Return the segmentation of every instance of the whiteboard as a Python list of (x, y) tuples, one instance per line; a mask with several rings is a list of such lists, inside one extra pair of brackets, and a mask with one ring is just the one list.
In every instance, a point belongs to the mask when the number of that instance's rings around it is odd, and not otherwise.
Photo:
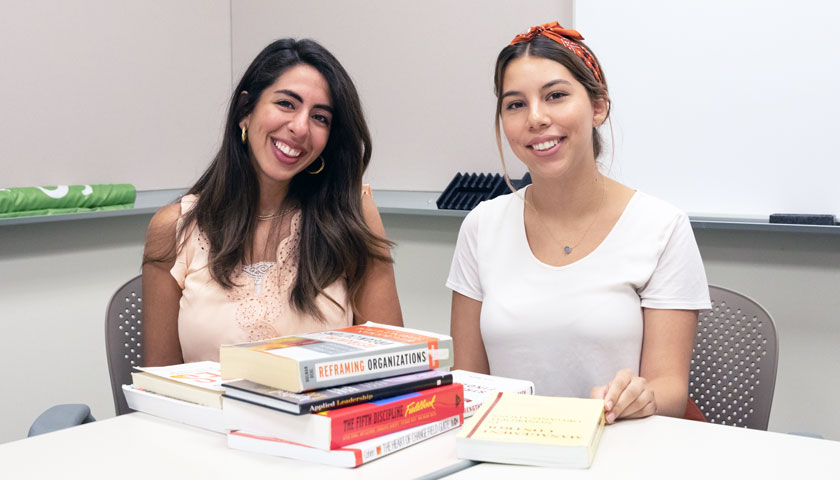
[(587, 0), (575, 2), (574, 23), (603, 64), (613, 101), (612, 120), (615, 136), (615, 153), (609, 173), (626, 184), (666, 200), (691, 213), (761, 216), (773, 213), (819, 213), (840, 214), (840, 197), (836, 184), (840, 176), (836, 115), (840, 108), (840, 97), (832, 91), (840, 72), (840, 38), (836, 31), (840, 8), (836, 2), (817, 1), (741, 0), (668, 1)]

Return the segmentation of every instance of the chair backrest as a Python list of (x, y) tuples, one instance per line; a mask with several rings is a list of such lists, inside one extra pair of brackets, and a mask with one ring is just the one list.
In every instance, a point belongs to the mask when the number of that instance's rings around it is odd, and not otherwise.
[(711, 310), (700, 311), (691, 364), (689, 383), (689, 395), (700, 408), (709, 422), (763, 430), (767, 429), (775, 385), (778, 357), (778, 342), (775, 327), (771, 316), (761, 305), (744, 295), (725, 288), (710, 286)]
[(142, 276), (137, 276), (126, 283), (117, 290), (109, 302), (105, 324), (106, 352), (116, 414), (120, 415), (131, 412), (126, 402), (122, 389), (122, 384), (132, 384), (131, 373), (134, 366), (142, 366), (142, 345), (141, 338), (142, 316)]

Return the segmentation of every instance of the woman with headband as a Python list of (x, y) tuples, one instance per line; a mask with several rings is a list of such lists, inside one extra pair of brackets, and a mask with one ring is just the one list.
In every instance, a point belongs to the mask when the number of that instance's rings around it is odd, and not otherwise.
[(497, 142), (504, 167), (500, 126), (511, 149), (529, 170), (533, 183), (524, 189), (481, 203), (463, 221), (447, 285), (453, 290), (451, 332), (455, 342), (455, 368), (508, 377), (531, 379), (540, 395), (604, 398), (607, 421), (653, 415), (683, 416), (688, 410), (688, 375), (698, 311), (710, 307), (708, 286), (700, 256), (687, 215), (669, 204), (621, 184), (602, 174), (596, 161), (603, 149), (598, 129), (609, 117), (610, 98), (603, 70), (577, 30), (565, 29), (555, 22), (535, 27), (515, 38), (497, 57), (495, 74)]
[(161, 209), (150, 221), (143, 264), (144, 344), (146, 366), (218, 359), (220, 345), (348, 326), (365, 321), (402, 325), (388, 239), (368, 188), (361, 184), (371, 153), (370, 136), (354, 83), (336, 58), (321, 45), (311, 40), (282, 39), (269, 44), (251, 63), (231, 96), (221, 147), (207, 170), (181, 200)]

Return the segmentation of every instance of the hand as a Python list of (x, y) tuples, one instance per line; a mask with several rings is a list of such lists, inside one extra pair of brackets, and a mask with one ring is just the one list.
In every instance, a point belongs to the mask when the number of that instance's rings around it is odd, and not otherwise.
[(646, 379), (635, 375), (628, 368), (619, 371), (613, 379), (607, 385), (594, 387), (591, 392), (591, 398), (603, 399), (605, 403), (605, 419), (607, 423), (614, 423), (617, 418), (640, 418), (652, 415), (658, 411), (653, 391), (648, 387)]

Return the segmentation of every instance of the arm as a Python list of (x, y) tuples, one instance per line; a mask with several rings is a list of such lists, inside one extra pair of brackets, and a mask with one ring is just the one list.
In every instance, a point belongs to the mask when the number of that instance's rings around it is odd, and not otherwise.
[[(355, 321), (368, 321), (399, 326), (404, 326), (397, 291), (393, 263), (374, 259), (368, 266), (355, 300), (359, 315)], [(378, 210), (367, 187), (362, 193), (362, 212), (366, 223), (371, 232), (379, 237), (386, 238), (385, 230)], [(376, 252), (383, 256), (390, 258), (391, 254), (390, 249), (385, 246), (376, 246)]]
[(176, 259), (176, 227), (180, 212), (180, 204), (171, 204), (160, 209), (153, 217), (148, 227), (144, 253), (144, 264), (142, 270), (143, 326), (144, 366), (157, 366), (183, 363), (182, 355), (178, 333), (178, 323), (179, 303), (182, 290), (170, 273)]
[(461, 369), (479, 373), (490, 374), (489, 363), (480, 330), (480, 314), (483, 303), (453, 291), (451, 314), (451, 322), (450, 331), (455, 348), (454, 355), (454, 369)]
[(621, 370), (609, 384), (594, 388), (592, 394), (593, 398), (604, 398), (608, 422), (612, 423), (616, 418), (638, 418), (656, 414), (677, 417), (683, 417), (688, 399), (688, 381), (693, 342), (698, 312), (693, 310), (674, 310), (645, 308), (643, 312), (644, 322), (644, 332), (640, 368), (640, 376), (635, 376), (628, 370)]

